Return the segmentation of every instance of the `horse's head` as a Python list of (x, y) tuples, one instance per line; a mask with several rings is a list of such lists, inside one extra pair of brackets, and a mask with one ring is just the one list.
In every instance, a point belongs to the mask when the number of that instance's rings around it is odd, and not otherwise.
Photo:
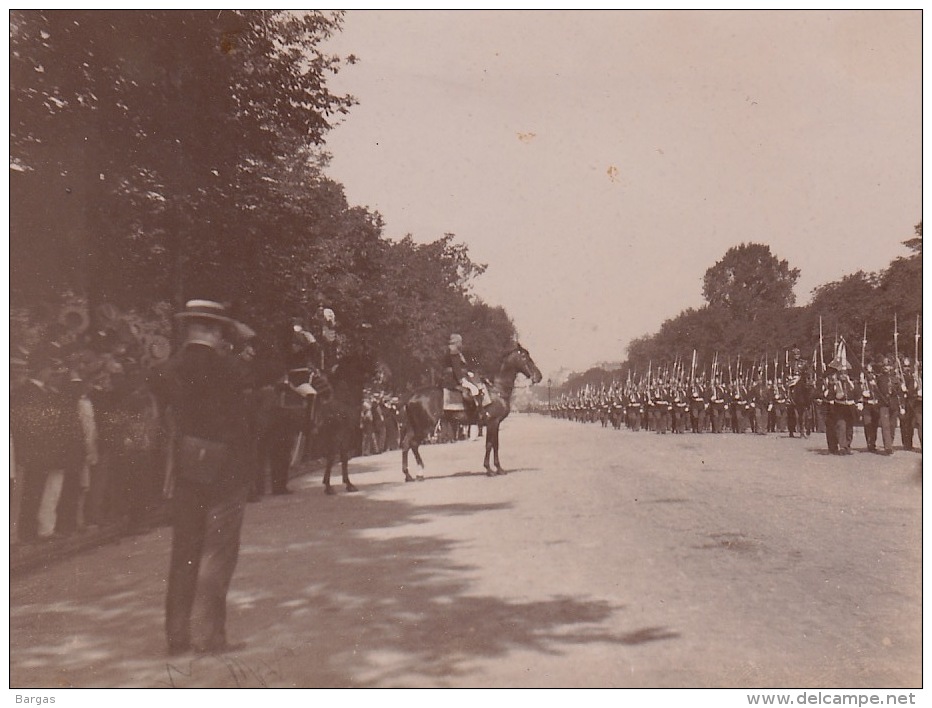
[(527, 350), (518, 343), (516, 343), (514, 348), (504, 356), (503, 364), (508, 364), (516, 371), (521, 373), (531, 380), (534, 385), (538, 383), (543, 379), (542, 374)]

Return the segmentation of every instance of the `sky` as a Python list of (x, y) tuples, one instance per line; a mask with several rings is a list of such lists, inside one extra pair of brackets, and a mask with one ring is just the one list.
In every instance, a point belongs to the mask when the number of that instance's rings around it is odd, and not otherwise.
[(702, 304), (702, 276), (731, 247), (748, 241), (768, 244), (774, 254), (802, 271), (795, 290), (798, 305), (809, 303), (813, 288), (859, 270), (875, 272), (909, 252), (903, 245), (922, 215), (921, 13), (917, 11), (350, 11), (328, 50), (360, 58), (331, 81), (332, 89), (353, 94), (360, 102), (328, 136), (329, 174), (344, 185), (349, 202), (381, 213), (387, 238), (429, 242), (451, 232), (488, 271), (474, 281), (473, 292), (487, 303), (504, 307), (545, 376), (623, 360), (630, 340), (657, 331), (663, 321)]

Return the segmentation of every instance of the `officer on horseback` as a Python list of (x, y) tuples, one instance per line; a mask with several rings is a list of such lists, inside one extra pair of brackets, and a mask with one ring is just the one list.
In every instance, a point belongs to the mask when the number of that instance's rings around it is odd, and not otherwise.
[(463, 394), (464, 408), (468, 414), (477, 413), (481, 410), (481, 390), (475, 381), (475, 374), (468, 370), (468, 366), (462, 351), (463, 340), (461, 335), (455, 333), (450, 335), (447, 352), (444, 357), (444, 387), (454, 390), (458, 390)]

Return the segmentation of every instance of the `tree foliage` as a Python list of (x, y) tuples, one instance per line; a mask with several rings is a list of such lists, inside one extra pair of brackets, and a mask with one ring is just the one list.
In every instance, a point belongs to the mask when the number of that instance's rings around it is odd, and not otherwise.
[(469, 350), (484, 364), (497, 363), (498, 351), (516, 333), (508, 315), (473, 298), (470, 282), (485, 270), (451, 234), (424, 245), (409, 237), (393, 243), (384, 237), (381, 215), (348, 203), (342, 185), (327, 177), (326, 135), (357, 101), (331, 91), (328, 79), (357, 58), (329, 55), (324, 42), (342, 27), (342, 13), (317, 11), (11, 11), (11, 288), (14, 304), (29, 306), (77, 292), (93, 306), (104, 301), (125, 308), (145, 308), (166, 300), (176, 308), (193, 296), (227, 301), (264, 336), (283, 318), (310, 319), (322, 305), (335, 310), (346, 341), (376, 349), (399, 389), (431, 379), (450, 331), (462, 330)]
[(749, 243), (730, 248), (722, 259), (706, 271), (703, 282), (703, 296), (711, 307), (727, 309), (735, 316), (755, 318), (761, 313), (794, 305), (793, 289), (800, 273), (799, 268), (791, 268), (786, 260), (780, 260), (771, 253), (768, 245)]
[[(799, 270), (773, 258), (766, 246), (744, 245), (729, 249), (724, 258), (707, 271), (704, 290), (709, 303), (697, 309), (691, 308), (664, 322), (657, 332), (633, 339), (627, 347), (627, 359), (617, 371), (597, 369), (570, 376), (561, 391), (577, 391), (588, 385), (592, 388), (626, 380), (629, 373), (636, 379), (645, 375), (649, 366), (655, 372), (678, 365), (690, 368), (695, 349), (698, 372), (707, 374), (714, 357), (723, 365), (759, 365), (763, 360), (785, 364), (788, 350), (796, 345), (805, 359), (819, 358), (821, 329), (821, 356), (830, 360), (835, 342), (843, 338), (848, 345), (849, 360), (856, 366), (863, 352), (867, 359), (894, 351), (894, 325), (899, 335), (896, 343), (901, 355), (914, 355), (916, 331), (921, 332), (922, 296), (921, 222), (915, 227), (915, 238), (902, 242), (912, 253), (896, 259), (878, 274), (859, 271), (815, 288), (808, 306), (792, 307), (792, 293), (786, 295), (786, 286), (797, 279)], [(755, 290), (750, 273), (761, 272), (766, 285)], [(758, 302), (747, 296), (753, 292), (775, 294)]]

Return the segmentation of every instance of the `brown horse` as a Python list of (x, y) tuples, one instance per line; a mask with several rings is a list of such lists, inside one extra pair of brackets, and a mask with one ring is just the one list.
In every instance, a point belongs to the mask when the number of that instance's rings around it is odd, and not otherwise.
[(336, 493), (330, 483), (332, 466), (337, 456), (340, 460), (343, 484), (348, 492), (354, 492), (358, 489), (351, 483), (348, 472), (348, 463), (350, 456), (361, 449), (361, 422), (364, 386), (371, 373), (372, 368), (370, 359), (363, 355), (348, 355), (341, 358), (327, 376), (318, 373), (311, 382), (318, 392), (316, 440), (325, 458), (325, 469), (323, 482), (327, 495)]
[[(816, 381), (814, 374), (809, 370), (799, 375), (794, 383), (788, 387), (792, 407), (794, 412), (795, 430), (800, 436), (808, 438), (814, 429), (813, 402), (815, 397)], [(788, 437), (794, 437), (793, 429), (791, 429)]]
[[(499, 426), (511, 411), (511, 399), (517, 374), (522, 373), (535, 384), (541, 382), (542, 374), (526, 349), (517, 343), (503, 358), (500, 368), (489, 390), (490, 400), (480, 414), (443, 410), (443, 389), (439, 387), (428, 387), (420, 389), (411, 394), (404, 406), (405, 416), (401, 435), (402, 467), (406, 482), (414, 481), (408, 470), (408, 450), (412, 452), (419, 467), (424, 467), (419, 451), (419, 446), (435, 429), (440, 420), (469, 425), (483, 424), (486, 428), (484, 465), (487, 475), (505, 474), (499, 460)], [(490, 457), (494, 451), (495, 473), (490, 466)]]

